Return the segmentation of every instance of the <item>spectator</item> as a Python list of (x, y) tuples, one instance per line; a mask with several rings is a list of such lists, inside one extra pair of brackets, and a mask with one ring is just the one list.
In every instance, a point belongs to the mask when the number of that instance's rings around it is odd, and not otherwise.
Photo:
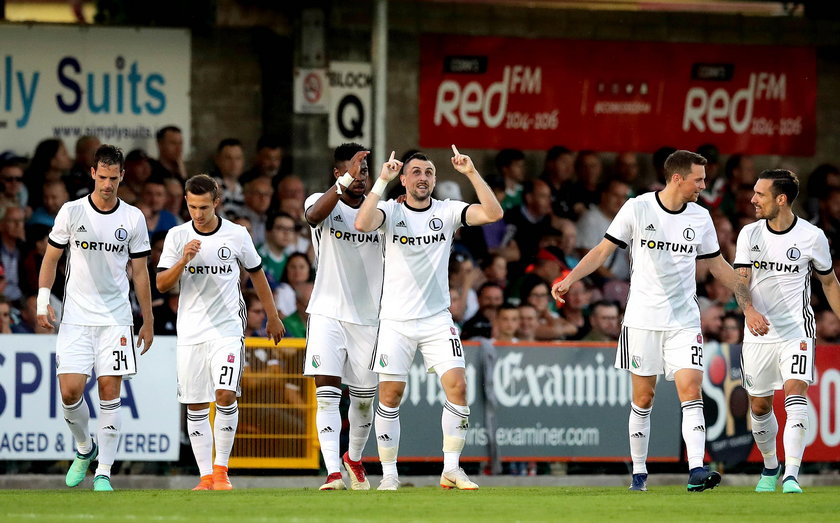
[(158, 176), (163, 178), (174, 177), (179, 179), (183, 183), (187, 177), (187, 173), (183, 158), (183, 137), (181, 129), (173, 125), (162, 127), (156, 134), (156, 138), (159, 155), (157, 161), (151, 161), (152, 172)]
[(472, 259), (464, 254), (456, 252), (450, 256), (449, 271), (448, 279), (450, 289), (457, 289), (458, 293), (456, 302), (454, 302), (454, 306), (460, 314), (462, 325), (465, 320), (472, 318), (479, 309), (478, 297), (474, 287), (480, 275), (478, 273)]
[(21, 307), (19, 321), (11, 326), (12, 332), (19, 334), (50, 334), (51, 330), (44, 329), (38, 325), (37, 318), (36, 303), (37, 299), (35, 295), (30, 295), (23, 298), (23, 306)]
[(560, 234), (560, 241), (556, 244), (564, 254), (563, 261), (569, 269), (573, 269), (579, 262), (580, 258), (577, 254), (577, 228), (574, 222), (568, 219), (561, 218), (554, 220), (555, 226)]
[[(26, 235), (28, 244), (25, 250), (26, 253), (21, 265), (20, 278), (20, 286), (22, 294), (27, 295), (34, 295), (38, 293), (39, 285), (38, 281), (41, 264), (47, 248), (48, 242), (48, 236), (52, 227), (44, 224), (36, 224), (28, 227)], [(63, 296), (64, 278), (57, 278), (52, 288), (53, 292), (59, 296)], [(59, 183), (63, 189), (63, 185), (60, 182), (51, 182), (54, 183)], [(62, 272), (61, 268), (57, 269)]]
[(21, 158), (11, 157), (0, 161), (0, 184), (2, 184), (2, 191), (0, 191), (0, 207), (11, 206), (18, 206), (26, 208), (28, 200), (28, 191), (24, 183), (24, 170), (25, 160)]
[(605, 342), (612, 341), (617, 341), (621, 330), (620, 317), (620, 312), (617, 302), (602, 300), (592, 304), (589, 319), (590, 331), (581, 339), (584, 341)]
[(283, 319), (286, 330), (286, 336), (297, 338), (306, 338), (306, 327), (308, 320), (308, 315), (306, 311), (312, 292), (313, 286), (313, 282), (303, 282), (296, 287), (296, 300), (295, 298), (296, 309), (294, 313), (288, 316)]
[(727, 180), (727, 186), (723, 194), (719, 208), (721, 212), (731, 217), (737, 214), (737, 208), (738, 194), (740, 190), (749, 188), (751, 199), (752, 195), (752, 190), (757, 180), (757, 174), (753, 158), (750, 156), (742, 154), (733, 154), (728, 159), (725, 165), (725, 176)]
[(274, 288), (281, 280), (288, 257), (292, 253), (287, 250), (295, 247), (296, 236), (295, 232), (296, 224), (292, 217), (285, 213), (271, 214), (265, 221), (265, 241), (257, 250), (262, 259), (264, 270), (270, 282)]
[(505, 196), (501, 203), (504, 210), (512, 209), (521, 205), (522, 201), (523, 183), (526, 176), (525, 156), (522, 151), (515, 149), (503, 149), (495, 156), (495, 164), (497, 172), (502, 178), (505, 188)]
[(595, 151), (589, 150), (579, 151), (575, 161), (575, 171), (577, 176), (577, 180), (570, 189), (573, 206), (574, 215), (578, 217), (582, 215), (590, 205), (597, 204), (599, 200), (599, 189), (602, 182), (603, 165), (599, 156)]
[(503, 289), (507, 288), (508, 280), (507, 264), (504, 257), (500, 255), (492, 255), (482, 261), (480, 265), (485, 281), (495, 283)]
[(544, 169), (540, 179), (549, 186), (552, 196), (552, 208), (554, 215), (563, 218), (575, 218), (573, 207), (574, 202), (571, 198), (572, 179), (574, 175), (574, 153), (566, 147), (560, 146), (554, 146), (547, 151), (544, 163)]
[(520, 326), (520, 313), (518, 307), (508, 304), (502, 304), (497, 311), (494, 329), (494, 341), (498, 343), (515, 343), (519, 341), (516, 334)]
[(478, 291), (478, 312), (465, 322), (461, 334), (463, 339), (470, 339), (480, 337), (491, 339), (493, 336), (493, 325), (498, 311), (504, 300), (502, 288), (496, 284), (488, 282), (480, 287)]
[[(12, 334), (13, 332), (11, 328), (11, 306), (7, 299), (4, 295), (0, 294), (0, 334)], [(5, 278), (4, 274), (0, 274), (0, 278)], [(0, 267), (0, 271), (2, 271), (2, 267)]]
[[(136, 205), (140, 198), (143, 190), (143, 186), (150, 177), (152, 173), (152, 163), (144, 151), (140, 149), (134, 149), (125, 156), (124, 165), (124, 174), (123, 181), (119, 184), (118, 193), (120, 199), (132, 205)], [(158, 172), (157, 176), (162, 179), (162, 175)]]
[[(608, 227), (630, 195), (630, 186), (621, 181), (612, 180), (606, 183), (600, 196), (600, 201), (598, 205), (589, 207), (582, 215), (577, 225), (577, 242), (578, 254), (581, 258), (602, 241)], [(604, 280), (615, 279), (629, 280), (630, 272), (630, 263), (629, 256), (625, 249), (618, 249), (595, 273)]]
[(736, 244), (734, 231), (731, 220), (720, 214), (714, 214), (712, 218), (721, 252), (725, 260), (731, 264), (734, 262), (735, 256)]
[(632, 197), (641, 192), (646, 192), (644, 186), (640, 184), (638, 157), (636, 153), (632, 152), (621, 152), (616, 155), (614, 166), (615, 179), (624, 183), (630, 188), (630, 196)]
[(295, 175), (289, 175), (282, 178), (276, 185), (275, 198), (275, 202), (279, 210), (287, 213), (293, 217), (297, 223), (304, 224), (305, 222), (303, 205), (305, 200), (306, 194), (305, 186), (301, 178)]
[(720, 304), (713, 302), (706, 302), (704, 299), (701, 303), (701, 331), (705, 341), (721, 341), (721, 335), (723, 322), (724, 310)]
[(520, 321), (519, 328), (517, 332), (517, 336), (520, 342), (531, 342), (536, 341), (536, 331), (539, 325), (538, 315), (536, 310), (531, 304), (523, 304), (518, 307), (520, 315)]
[(179, 298), (179, 293), (174, 289), (162, 294), (160, 300), (153, 306), (154, 324), (154, 335), (166, 335), (173, 336), (177, 335), (177, 313)]
[(260, 245), (266, 241), (266, 230), (267, 212), (272, 201), (273, 191), (270, 178), (266, 177), (258, 177), (246, 183), (243, 192), (244, 204), (240, 211), (240, 215), (250, 220), (252, 225), (251, 231), (251, 235), (255, 244)]
[(239, 180), (244, 168), (244, 153), (242, 144), (237, 138), (227, 138), (220, 141), (217, 147), (215, 159), (216, 170), (213, 175), (217, 180), (223, 193), (222, 202), (223, 211), (228, 217), (241, 216), (244, 205), (244, 199), (243, 190)]
[[(814, 169), (808, 177), (807, 190), (808, 199), (806, 205), (806, 211), (808, 215), (813, 221), (818, 215), (819, 211), (820, 199), (827, 194), (830, 189), (840, 189), (840, 170), (837, 166), (825, 163), (820, 165)], [(0, 166), (0, 173), (2, 169)]]
[[(461, 244), (465, 246), (475, 259), (482, 260), (487, 259), (491, 256), (498, 254), (504, 257), (507, 262), (517, 262), (520, 258), (520, 251), (518, 245), (514, 239), (516, 228), (504, 219), (477, 227), (467, 227), (458, 230), (461, 238)], [(500, 205), (505, 198), (504, 185), (502, 181), (489, 183)], [(443, 184), (448, 182), (440, 182), (436, 187), (435, 192)], [(459, 195), (450, 199), (461, 200)]]
[(650, 191), (657, 191), (663, 189), (665, 186), (666, 175), (665, 174), (665, 162), (670, 155), (678, 149), (671, 146), (663, 146), (655, 151), (652, 156), (652, 166), (654, 170), (656, 178), (648, 189)]
[(551, 190), (545, 182), (540, 180), (528, 180), (523, 187), (523, 205), (506, 211), (503, 220), (516, 228), (513, 237), (517, 244), (520, 252), (520, 262), (516, 265), (521, 269), (533, 261), (537, 253), (540, 239), (551, 224)]
[(43, 204), (34, 211), (28, 222), (29, 225), (38, 224), (46, 225), (51, 228), (54, 224), (56, 215), (63, 204), (67, 202), (69, 197), (67, 187), (64, 182), (55, 180), (45, 182), (43, 188)]
[[(244, 332), (244, 336), (249, 337), (256, 337), (261, 338), (266, 337), (266, 312), (256, 293), (253, 289), (246, 289), (243, 293), (243, 297), (246, 307), (247, 315), (246, 324)], [(291, 337), (287, 328), (286, 336)]]
[(150, 237), (158, 232), (165, 232), (179, 224), (179, 219), (164, 208), (167, 197), (166, 187), (163, 178), (156, 176), (151, 176), (144, 185), (141, 197), (141, 202), (139, 206), (143, 211), (146, 217), (147, 227)]
[(535, 339), (543, 341), (551, 341), (564, 339), (568, 336), (572, 336), (576, 334), (577, 328), (569, 323), (550, 308), (549, 303), (549, 285), (543, 282), (539, 282), (531, 288), (523, 288), (522, 297), (522, 301), (532, 306), (536, 310), (538, 325), (535, 331)]
[(176, 217), (179, 221), (179, 223), (183, 223), (185, 217), (188, 217), (188, 212), (186, 215), (184, 207), (185, 199), (184, 185), (176, 178), (165, 178), (164, 182), (167, 194), (166, 203), (164, 209), (168, 211)]
[(712, 211), (716, 210), (721, 205), (728, 183), (728, 178), (720, 173), (719, 154), (717, 147), (712, 144), (702, 144), (696, 152), (708, 160), (705, 167), (706, 177), (705, 183), (706, 187), (702, 190), (696, 202)]
[(840, 343), (840, 319), (829, 309), (823, 309), (816, 312), (816, 343), (819, 345), (828, 345)]
[(572, 340), (581, 340), (588, 332), (590, 327), (586, 312), (592, 300), (592, 293), (582, 279), (573, 283), (565, 297), (565, 302), (559, 312), (561, 317), (567, 321), (575, 330), (575, 332), (566, 334), (565, 338)]
[(280, 284), (274, 289), (275, 304), (281, 316), (285, 317), (293, 314), (296, 310), (296, 296), (298, 287), (305, 282), (314, 282), (314, 272), (306, 254), (299, 252), (295, 252), (290, 255), (288, 259), (281, 278)]
[(261, 177), (267, 177), (272, 180), (276, 177), (280, 176), (284, 152), (282, 145), (276, 138), (264, 135), (258, 139), (256, 153), (254, 159), (252, 168), (243, 174), (240, 179), (241, 183), (246, 184), (252, 180)]
[[(730, 345), (741, 344), (743, 340), (744, 322), (744, 317), (738, 313), (732, 312), (727, 312), (723, 318), (721, 330), (721, 343), (729, 344)], [(836, 320), (839, 326), (840, 324), (840, 320)], [(836, 319), (836, 317), (832, 312), (832, 316)], [(817, 330), (819, 333), (819, 323)]]
[(63, 142), (58, 139), (48, 139), (40, 142), (37, 146), (25, 174), (24, 181), (28, 190), (28, 205), (36, 205), (42, 201), (42, 189), (45, 182), (53, 180), (58, 181), (68, 172), (72, 165), (72, 161)]
[(95, 154), (101, 143), (97, 136), (86, 135), (81, 137), (76, 141), (75, 148), (75, 159), (69, 173), (64, 178), (64, 180), (70, 200), (74, 200), (85, 196), (91, 192), (93, 188), (93, 179), (91, 175), (91, 169), (95, 167), (94, 162)]
[(13, 303), (20, 302), (23, 296), (20, 286), (20, 271), (23, 259), (23, 247), (26, 239), (24, 225), (24, 210), (20, 207), (11, 206), (0, 208), (0, 263), (5, 269), (6, 280), (7, 284), (5, 292), (5, 296)]

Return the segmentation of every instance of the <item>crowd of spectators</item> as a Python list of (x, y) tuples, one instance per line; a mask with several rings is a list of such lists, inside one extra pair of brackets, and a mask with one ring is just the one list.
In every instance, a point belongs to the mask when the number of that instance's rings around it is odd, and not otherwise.
[[(618, 250), (595, 274), (571, 287), (564, 305), (550, 298), (549, 289), (599, 243), (612, 219), (628, 198), (663, 186), (662, 165), (673, 148), (664, 147), (650, 156), (627, 152), (612, 154), (554, 146), (545, 153), (542, 172), (529, 172), (526, 154), (509, 148), (497, 152), (492, 171), (483, 173), (506, 212), (501, 222), (459, 230), (450, 261), (451, 312), (463, 330), (463, 338), (486, 337), (500, 342), (577, 340), (609, 342), (617, 339), (629, 284), (631, 263), (626, 250)], [(251, 152), (236, 137), (219, 141), (209, 173), (217, 179), (223, 192), (219, 214), (247, 228), (257, 246), (280, 313), (290, 336), (305, 336), (306, 310), (316, 270), (312, 241), (303, 216), (303, 200), (322, 186), (307, 187), (301, 178), (285, 171), (283, 145), (269, 137), (262, 137)], [(69, 200), (84, 197), (92, 190), (91, 167), (100, 139), (86, 135), (76, 142), (73, 158), (61, 139), (47, 139), (38, 144), (30, 160), (6, 153), (0, 156), (0, 332), (39, 333), (33, 313), (39, 268), (58, 209)], [(150, 272), (154, 274), (167, 230), (189, 219), (184, 202), (184, 183), (188, 175), (183, 156), (183, 138), (180, 128), (168, 125), (157, 132), (157, 157), (139, 148), (126, 153), (125, 175), (118, 192), (122, 200), (143, 210), (151, 241)], [(724, 163), (715, 145), (705, 144), (696, 149), (708, 160), (706, 186), (698, 202), (711, 212), (724, 258), (733, 263), (738, 230), (755, 219), (750, 199), (758, 171), (752, 156), (732, 153)], [(840, 249), (840, 170), (825, 163), (809, 174), (796, 213), (823, 228), (833, 249)], [(704, 336), (710, 341), (740, 343), (743, 321), (732, 294), (699, 267), (697, 277)], [(163, 294), (153, 289), (156, 334), (176, 334), (177, 289)], [(840, 342), (840, 320), (825, 312), (822, 296), (814, 295), (819, 343)], [(459, 184), (450, 180), (440, 182), (435, 191), (436, 198), (462, 198)], [(264, 314), (249, 309), (248, 334), (262, 334)], [(57, 277), (52, 304), (60, 312), (64, 279)]]

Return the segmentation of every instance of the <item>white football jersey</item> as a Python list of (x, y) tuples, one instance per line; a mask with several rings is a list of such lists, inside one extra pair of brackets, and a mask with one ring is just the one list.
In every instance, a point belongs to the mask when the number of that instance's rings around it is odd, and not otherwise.
[(470, 204), (460, 201), (446, 200), (442, 201), (432, 198), (430, 207), (424, 210), (418, 210), (392, 200), (380, 203), (379, 208), (384, 214), (384, 220), (380, 229), (384, 235), (385, 248), (384, 283), (380, 311), (380, 319), (403, 321), (430, 317), (450, 307), (448, 277), (448, 263), (454, 234), (462, 225), (466, 225), (466, 210)]
[(127, 263), (130, 258), (147, 257), (150, 253), (150, 244), (144, 215), (140, 210), (120, 200), (111, 211), (98, 210), (89, 196), (65, 203), (60, 209), (48, 239), (50, 244), (59, 249), (69, 248), (67, 261), (65, 293), (61, 323), (88, 326), (133, 325), (133, 320), (129, 299), (129, 283), (127, 273)]
[(767, 317), (770, 324), (768, 333), (763, 336), (754, 336), (745, 328), (744, 343), (772, 343), (800, 338), (816, 338), (815, 316), (810, 305), (812, 268), (821, 274), (829, 274), (833, 269), (828, 241), (822, 230), (804, 220), (795, 217), (792, 225), (785, 231), (771, 231), (766, 219), (744, 226), (738, 236), (735, 267), (751, 267), (750, 290), (754, 308)]
[(678, 211), (670, 211), (663, 206), (656, 192), (650, 192), (628, 200), (622, 207), (608, 228), (605, 237), (623, 248), (630, 246), (631, 262), (631, 283), (623, 325), (630, 327), (652, 330), (668, 330), (700, 327), (699, 305), (696, 296), (696, 259), (709, 258), (719, 255), (720, 251), (715, 231), (708, 210), (690, 201)]
[[(374, 325), (378, 324), (379, 304), (382, 290), (383, 272), (383, 246), (381, 232), (364, 233), (356, 231), (354, 224), (358, 208), (354, 208), (339, 200), (329, 216), (319, 224), (312, 226), (312, 238), (318, 268), (307, 312), (359, 325)], [(307, 198), (303, 208), (308, 210), (324, 193), (316, 193)]]
[(177, 319), (177, 332), (180, 343), (196, 344), (229, 336), (243, 336), (245, 323), (247, 319), (245, 304), (240, 287), (240, 265), (250, 273), (261, 269), (262, 263), (250, 236), (245, 228), (220, 217), (217, 229), (209, 233), (198, 232), (191, 221), (168, 230), (157, 271), (169, 269), (181, 259), (185, 245), (196, 238), (201, 242), (200, 250), (192, 260), (185, 266), (180, 278), (180, 292)]

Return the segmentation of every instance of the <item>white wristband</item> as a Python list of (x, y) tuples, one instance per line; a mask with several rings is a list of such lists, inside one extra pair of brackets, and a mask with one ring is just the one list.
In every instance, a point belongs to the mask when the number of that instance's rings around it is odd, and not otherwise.
[(36, 301), (36, 315), (48, 315), (48, 307), (50, 300), (51, 291), (50, 288), (39, 288), (39, 289)]
[(389, 182), (379, 177), (372, 188), (371, 193), (377, 194), (381, 198), (379, 199), (384, 199), (387, 186)]
[(342, 187), (347, 188), (354, 181), (354, 177), (348, 172), (346, 172), (340, 177), (339, 177), (337, 181)]

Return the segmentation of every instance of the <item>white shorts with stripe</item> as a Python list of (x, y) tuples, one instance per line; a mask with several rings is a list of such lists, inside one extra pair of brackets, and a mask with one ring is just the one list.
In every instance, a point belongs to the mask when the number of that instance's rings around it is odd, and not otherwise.
[(687, 369), (703, 370), (702, 352), (703, 348), (703, 340), (700, 328), (680, 329), (663, 331), (649, 330), (623, 326), (618, 342), (615, 365), (616, 368), (623, 369), (640, 376), (653, 376), (665, 373), (666, 380), (673, 381), (678, 370)]
[(321, 375), (341, 377), (343, 383), (350, 386), (362, 388), (373, 388), (377, 386), (378, 378), (369, 368), (376, 344), (377, 326), (361, 325), (346, 322), (320, 315), (313, 314), (308, 317), (306, 351), (303, 374), (309, 376)]
[(216, 389), (236, 391), (237, 398), (241, 395), (240, 383), (244, 362), (244, 339), (240, 337), (223, 337), (218, 339), (196, 344), (178, 344), (176, 351), (178, 387), (178, 402), (185, 404), (194, 404), (214, 402)]
[(56, 340), (56, 356), (57, 374), (82, 374), (90, 376), (92, 370), (98, 376), (122, 376), (129, 380), (137, 371), (133, 327), (129, 325), (113, 326), (86, 326), (61, 323)]
[(371, 370), (380, 374), (403, 376), (408, 375), (416, 351), (420, 350), (424, 361), (424, 367), (428, 373), (436, 373), (440, 376), (452, 368), (465, 368), (463, 350), (458, 331), (448, 310), (444, 310), (437, 314), (426, 318), (405, 321), (381, 320), (378, 334), (375, 354), (370, 363)]
[(814, 352), (815, 340), (811, 338), (802, 338), (771, 343), (744, 343), (742, 347), (741, 360), (743, 383), (744, 387), (751, 396), (760, 397), (772, 396), (775, 390), (781, 390), (787, 380), (800, 380), (812, 385), (814, 378)]

